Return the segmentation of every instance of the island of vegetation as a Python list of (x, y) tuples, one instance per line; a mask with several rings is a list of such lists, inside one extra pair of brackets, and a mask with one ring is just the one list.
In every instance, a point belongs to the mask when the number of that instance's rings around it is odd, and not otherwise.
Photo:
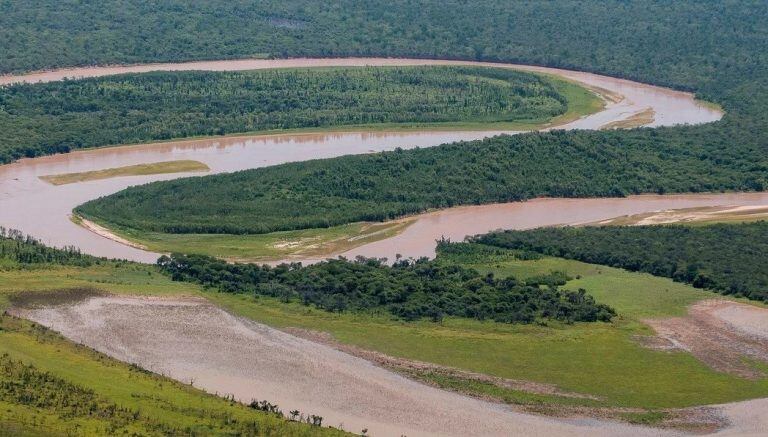
[(601, 108), (601, 100), (590, 92), (574, 84), (549, 77), (500, 68), (444, 66), (420, 67), (375, 67), (259, 70), (240, 72), (159, 72), (36, 84), (21, 84), (0, 88), (0, 128), (5, 134), (0, 147), (0, 162), (91, 147), (194, 137), (286, 129), (344, 127), (350, 128), (434, 126), (472, 129), (483, 128), (529, 129), (551, 122), (575, 106), (581, 111), (567, 114), (570, 119)]

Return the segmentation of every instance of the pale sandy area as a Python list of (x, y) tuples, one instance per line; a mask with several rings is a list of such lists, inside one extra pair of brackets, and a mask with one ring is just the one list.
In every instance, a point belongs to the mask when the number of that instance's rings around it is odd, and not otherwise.
[(515, 435), (538, 436), (566, 435), (617, 436), (667, 435), (671, 432), (599, 420), (583, 419), (559, 419), (515, 412), (505, 406), (474, 399), (414, 382), (363, 360), (318, 343), (299, 338), (263, 325), (239, 319), (202, 300), (119, 297), (96, 297), (70, 305), (13, 311), (17, 314), (54, 329), (74, 341), (85, 344), (111, 356), (221, 395), (231, 394), (240, 400), (265, 399), (278, 404), (285, 411), (297, 409), (305, 413), (324, 416), (324, 424), (343, 427), (355, 433), (367, 427), (374, 436), (506, 436)]
[(76, 222), (86, 229), (100, 236), (124, 245), (143, 250), (147, 248), (142, 245), (131, 241), (114, 234), (111, 230), (96, 223), (81, 217), (77, 217)]

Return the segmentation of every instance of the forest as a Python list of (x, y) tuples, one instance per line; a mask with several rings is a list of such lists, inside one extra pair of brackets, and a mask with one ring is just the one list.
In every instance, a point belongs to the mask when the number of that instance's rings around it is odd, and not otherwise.
[(262, 70), (242, 72), (159, 72), (36, 84), (24, 84), (0, 88), (0, 131), (4, 133), (0, 146), (0, 163), (9, 162), (18, 158), (65, 152), (79, 148), (281, 129), (397, 123), (494, 122), (544, 122), (567, 111), (568, 103), (551, 81), (540, 76), (503, 69), (475, 67), (361, 67), (357, 68)]
[[(402, 151), (293, 164), (232, 174), (174, 181), (134, 188), (81, 206), (78, 212), (105, 222), (143, 230), (176, 233), (254, 233), (328, 226), (362, 220), (382, 220), (430, 209), (457, 205), (520, 200), (537, 196), (617, 196), (645, 193), (764, 190), (768, 183), (768, 120), (764, 103), (768, 98), (768, 35), (767, 4), (756, 2), (613, 2), (610, 8), (603, 2), (552, 2), (542, 6), (527, 2), (480, 1), (439, 8), (431, 2), (411, 3), (384, 13), (375, 1), (349, 10), (354, 15), (361, 8), (389, 24), (396, 17), (405, 17), (402, 26), (415, 29), (398, 35), (410, 44), (402, 44), (383, 24), (379, 38), (359, 38), (356, 54), (412, 55), (526, 62), (599, 72), (689, 90), (723, 105), (726, 115), (722, 121), (703, 125), (607, 132), (558, 132), (536, 133), (446, 145), (431, 149)], [(455, 34), (438, 41), (443, 22), (452, 24)], [(360, 30), (343, 27), (348, 33), (362, 32), (380, 21), (374, 19)], [(389, 44), (381, 53), (371, 48)], [(452, 57), (447, 55), (444, 47), (453, 47)], [(303, 34), (307, 27), (288, 31)], [(433, 51), (422, 48), (431, 40)]]
[(733, 147), (723, 151), (718, 140), (721, 134), (714, 134), (699, 145), (680, 128), (677, 135), (659, 135), (657, 130), (643, 129), (630, 132), (554, 132), (497, 137), (415, 150), (398, 150), (381, 153), (293, 163), (227, 174), (181, 179), (134, 187), (80, 206), (75, 211), (86, 217), (129, 228), (168, 233), (211, 233), (244, 234), (308, 228), (319, 228), (352, 222), (385, 220), (434, 208), (442, 208), (465, 204), (518, 201), (540, 196), (561, 197), (622, 196), (641, 193), (702, 192), (727, 190), (746, 191), (761, 190), (768, 185), (768, 154), (757, 155), (759, 148)]
[(333, 259), (306, 266), (297, 263), (274, 266), (250, 264), (232, 264), (208, 256), (173, 254), (159, 258), (158, 266), (175, 280), (195, 282), (228, 293), (243, 293), (278, 298), (284, 302), (298, 302), (332, 312), (386, 312), (407, 322), (424, 318), (437, 322), (448, 316), (463, 317), (507, 323), (532, 323), (538, 320), (559, 320), (567, 323), (580, 322), (610, 321), (616, 312), (611, 308), (597, 302), (582, 289), (574, 291), (560, 289), (567, 279), (562, 274), (554, 273), (526, 281), (519, 281), (512, 277), (496, 278), (491, 274), (485, 275), (457, 264), (443, 263), (426, 259), (398, 259), (391, 266), (378, 259), (359, 257), (355, 260)]
[[(88, 8), (74, 30), (66, 18), (56, 29), (63, 35), (90, 35), (96, 27), (104, 36), (89, 52), (94, 59), (79, 59), (77, 47), (51, 57), (67, 64), (220, 57), (263, 56), (420, 56), (532, 63), (597, 72), (687, 90), (722, 105), (727, 113), (722, 121), (705, 125), (611, 132), (551, 132), (448, 145), (429, 150), (417, 150), (295, 164), (228, 175), (161, 183), (132, 189), (82, 206), (78, 212), (114, 224), (146, 230), (176, 233), (253, 233), (334, 225), (359, 220), (381, 220), (410, 213), (454, 205), (519, 200), (535, 196), (617, 196), (640, 193), (764, 190), (768, 182), (768, 72), (768, 5), (764, 2), (563, 1), (546, 3), (491, 0), (445, 2), (399, 0), (324, 4), (305, 1), (277, 2), (212, 2), (203, 6), (171, 1), (159, 6), (127, 1), (120, 13), (135, 16), (148, 27), (154, 46), (127, 35), (125, 28), (95, 25), (114, 20)], [(7, 15), (2, 16), (8, 51), (3, 60), (8, 70), (33, 68), (34, 50), (26, 52), (20, 48), (51, 36), (35, 31), (9, 33), (16, 27)], [(78, 12), (82, 6), (41, 1), (4, 8), (19, 20), (38, 14), (44, 24), (49, 10), (61, 10), (57, 19)], [(215, 24), (220, 31), (215, 43), (198, 33)], [(264, 26), (237, 26), (238, 20), (260, 23)], [(225, 215), (227, 220), (210, 220), (211, 214)], [(178, 190), (179, 196), (168, 197), (167, 188)], [(95, 27), (80, 29), (81, 23), (92, 23)], [(220, 5), (221, 14), (206, 10)], [(209, 23), (203, 19), (209, 11), (213, 17)], [(224, 48), (218, 41), (233, 42)]]
[(573, 259), (589, 263), (599, 264), (671, 278), (676, 281), (688, 283), (695, 287), (711, 289), (724, 294), (768, 302), (768, 270), (765, 265), (765, 256), (768, 252), (768, 221), (740, 224), (715, 224), (703, 226), (666, 225), (650, 226), (628, 226), (544, 228), (522, 231), (504, 231), (473, 237), (472, 241), (491, 246), (535, 252), (550, 256)]

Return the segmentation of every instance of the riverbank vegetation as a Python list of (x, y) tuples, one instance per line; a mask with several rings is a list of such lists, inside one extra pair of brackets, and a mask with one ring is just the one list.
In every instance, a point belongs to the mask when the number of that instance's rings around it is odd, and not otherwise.
[(75, 247), (68, 247), (60, 249), (48, 247), (33, 237), (14, 229), (10, 229), (0, 226), (0, 268), (4, 263), (35, 264), (45, 264), (89, 266), (100, 260), (98, 258), (85, 254)]
[(550, 256), (572, 259), (648, 273), (691, 284), (695, 287), (715, 290), (724, 294), (764, 301), (768, 301), (768, 270), (763, 259), (768, 252), (768, 222), (760, 221), (755, 223), (733, 224), (713, 224), (704, 226), (660, 225), (652, 226), (552, 227), (521, 231), (502, 231), (474, 237), (473, 241), (492, 246), (537, 252)]
[(267, 265), (245, 264), (230, 264), (207, 256), (174, 254), (170, 257), (164, 256), (158, 260), (158, 266), (175, 280), (195, 282), (230, 293), (241, 293), (278, 298), (287, 303), (296, 301), (332, 312), (387, 312), (396, 317), (409, 321), (427, 318), (433, 321), (441, 321), (446, 315), (507, 323), (531, 323), (544, 318), (572, 323), (581, 322), (610, 321), (616, 311), (605, 305), (599, 304), (583, 290), (571, 291), (558, 289), (569, 279), (562, 274), (554, 273), (518, 282), (514, 277), (496, 278), (491, 274), (483, 275), (455, 264), (445, 264), (426, 259), (412, 260), (400, 259), (390, 266), (377, 259), (361, 258), (351, 261), (344, 259), (329, 260), (303, 267), (299, 264), (281, 265), (273, 268)]
[[(0, 149), (0, 162), (89, 147), (157, 141), (180, 138), (287, 129), (378, 125), (383, 124), (397, 126), (410, 124), (448, 126), (453, 123), (485, 125), (496, 128), (543, 124), (568, 111), (569, 101), (564, 92), (578, 104), (594, 111), (600, 107), (598, 98), (576, 85), (547, 77), (500, 68), (437, 66), (419, 67), (368, 67), (259, 70), (240, 72), (158, 72), (36, 84), (23, 84), (0, 88), (0, 129), (4, 134)], [(598, 105), (585, 105), (583, 99)]]

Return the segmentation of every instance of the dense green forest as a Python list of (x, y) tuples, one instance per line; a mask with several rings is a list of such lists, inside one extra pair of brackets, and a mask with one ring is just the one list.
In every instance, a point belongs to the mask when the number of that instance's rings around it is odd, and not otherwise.
[[(589, 70), (692, 90), (723, 105), (727, 112), (723, 121), (706, 125), (610, 132), (537, 133), (443, 146), (437, 148), (300, 163), (233, 174), (168, 182), (132, 189), (81, 207), (81, 212), (119, 225), (175, 233), (254, 233), (337, 224), (358, 220), (381, 220), (434, 207), (523, 199), (535, 196), (617, 196), (640, 193), (764, 190), (768, 185), (768, 120), (764, 106), (768, 98), (768, 6), (763, 2), (575, 2), (503, 2), (484, 1), (437, 6), (431, 2), (405, 2), (384, 12), (372, 1), (350, 9), (372, 19), (362, 28), (368, 29), (384, 22), (414, 30), (395, 35), (382, 23), (379, 38), (353, 38), (357, 50), (349, 53), (438, 56), (529, 62)], [(350, 36), (365, 31), (344, 26), (338, 31)], [(402, 25), (392, 24), (395, 16), (403, 18)], [(178, 193), (171, 198), (168, 188)]]
[(213, 0), (202, 2), (175, 0), (148, 2), (133, 0), (1, 0), (0, 11), (0, 72), (37, 70), (62, 66), (253, 57), (324, 56), (407, 56), (515, 61), (601, 71), (616, 75), (700, 89), (702, 79), (727, 70), (757, 73), (768, 55), (764, 52), (768, 6), (764, 1), (686, 1), (562, 0), (557, 2), (488, 0), (386, 0), (317, 2), (309, 0)]
[(645, 129), (628, 132), (555, 132), (496, 137), (479, 141), (463, 142), (431, 148), (301, 162), (208, 177), (180, 179), (130, 188), (116, 194), (81, 205), (76, 211), (87, 217), (130, 228), (171, 233), (260, 233), (281, 230), (323, 227), (357, 221), (383, 220), (438, 207), (522, 200), (540, 196), (563, 197), (620, 196), (639, 193), (694, 192), (729, 190), (761, 190), (768, 185), (768, 154), (757, 156), (737, 147), (723, 151), (717, 136), (700, 145), (687, 138), (684, 130), (670, 130), (670, 135), (658, 135), (656, 130)]
[(695, 287), (712, 289), (724, 294), (740, 296), (768, 302), (768, 270), (765, 263), (768, 252), (768, 221), (743, 224), (718, 224), (691, 227), (679, 225), (618, 227), (545, 228), (523, 231), (505, 231), (474, 237), (473, 241), (492, 246), (536, 252), (552, 256), (572, 259), (648, 273), (691, 284)]
[(205, 135), (220, 135), (264, 130), (392, 123), (489, 122), (544, 122), (567, 111), (568, 102), (551, 81), (540, 76), (503, 69), (474, 67), (397, 67), (269, 70), (241, 72), (160, 72), (48, 83), (18, 85), (0, 88), (0, 132), (4, 133), (0, 146), (0, 162), (81, 148)]
[(232, 293), (248, 293), (279, 298), (285, 302), (296, 301), (332, 312), (384, 310), (399, 318), (410, 321), (425, 318), (440, 322), (444, 316), (456, 316), (507, 323), (531, 323), (537, 320), (550, 319), (571, 322), (609, 321), (615, 314), (614, 310), (604, 304), (599, 304), (583, 290), (573, 291), (558, 289), (566, 280), (563, 274), (554, 273), (522, 282), (512, 277), (496, 279), (492, 274), (484, 275), (456, 264), (428, 260), (424, 258), (417, 260), (399, 259), (390, 266), (377, 259), (359, 257), (355, 260), (333, 259), (307, 266), (299, 264), (283, 264), (276, 267), (252, 264), (231, 264), (208, 256), (175, 254), (159, 258), (158, 265), (175, 280), (191, 281)]

